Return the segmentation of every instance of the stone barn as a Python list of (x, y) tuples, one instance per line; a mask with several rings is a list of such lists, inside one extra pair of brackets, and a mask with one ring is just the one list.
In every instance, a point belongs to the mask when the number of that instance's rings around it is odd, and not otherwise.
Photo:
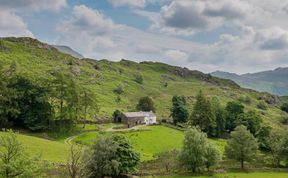
[(131, 112), (123, 113), (116, 118), (116, 122), (121, 123), (127, 124), (128, 128), (133, 127), (137, 125), (145, 125), (143, 124), (149, 125), (156, 124), (156, 115), (152, 112), (144, 112), (140, 111), (142, 112)]

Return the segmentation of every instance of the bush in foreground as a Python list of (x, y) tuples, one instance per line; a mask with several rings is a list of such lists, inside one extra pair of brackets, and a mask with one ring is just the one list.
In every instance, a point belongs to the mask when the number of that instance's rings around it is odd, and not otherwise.
[(22, 145), (17, 139), (17, 135), (11, 130), (8, 130), (1, 134), (0, 139), (0, 177), (6, 178), (19, 177), (24, 177), (22, 178), (31, 177), (35, 177), (35, 178), (40, 176), (42, 171), (42, 167), (39, 159), (35, 157), (28, 155)]
[(84, 161), (85, 177), (90, 178), (101, 178), (105, 176), (116, 176), (122, 173), (127, 173), (132, 172), (136, 170), (136, 166), (140, 160), (139, 154), (134, 151), (131, 144), (127, 138), (122, 135), (108, 135), (104, 136), (101, 136), (95, 140), (91, 147), (84, 152)]

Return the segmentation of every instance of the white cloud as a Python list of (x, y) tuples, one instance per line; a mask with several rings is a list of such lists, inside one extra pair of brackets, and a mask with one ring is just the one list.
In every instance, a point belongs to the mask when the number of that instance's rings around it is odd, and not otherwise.
[(114, 7), (118, 7), (127, 6), (133, 8), (143, 8), (149, 4), (156, 4), (161, 5), (165, 3), (171, 2), (173, 0), (108, 0)]
[[(230, 22), (240, 30), (238, 35), (225, 34), (220, 35), (218, 40), (211, 44), (202, 44), (194, 42), (184, 38), (172, 37), (164, 33), (159, 33), (145, 32), (135, 28), (115, 23), (111, 19), (100, 12), (83, 5), (79, 6), (75, 6), (71, 18), (63, 21), (58, 25), (58, 31), (59, 35), (58, 43), (64, 43), (76, 49), (88, 57), (95, 58), (105, 58), (113, 60), (119, 60), (123, 58), (139, 61), (146, 60), (153, 60), (168, 63), (174, 65), (180, 65), (208, 72), (215, 70), (222, 70), (239, 73), (257, 71), (269, 69), (287, 64), (285, 56), (288, 56), (287, 39), (287, 32), (282, 26), (260, 28), (263, 24), (261, 23), (254, 25), (250, 22), (252, 18), (240, 13), (231, 18), (226, 14), (220, 13), (213, 14), (218, 17), (204, 16), (209, 22), (209, 27), (211, 31), (216, 26), (215, 22), (222, 24)], [(159, 19), (162, 19), (160, 12), (149, 12), (142, 10), (135, 10), (135, 13), (148, 17), (160, 26)], [(240, 9), (246, 8), (253, 12), (253, 5), (249, 6), (243, 5)], [(221, 5), (213, 8), (225, 7)], [(229, 14), (232, 12), (224, 10)], [(224, 22), (226, 18), (229, 22)], [(208, 5), (204, 7), (208, 9)], [(211, 18), (216, 20), (211, 21)]]
[(35, 11), (44, 10), (58, 10), (63, 7), (66, 6), (66, 0), (18, 0), (20, 1), (12, 0), (0, 0), (0, 4), (1, 4), (0, 8), (3, 9), (7, 9), (16, 11), (23, 10)]
[[(106, 17), (101, 13), (86, 6), (82, 5), (80, 6), (75, 6), (71, 18), (67, 20), (63, 20), (58, 26), (57, 30), (59, 34), (58, 43), (63, 43), (69, 45), (83, 53), (85, 56), (95, 58), (106, 58), (114, 60), (118, 60), (124, 58), (139, 60), (147, 60), (149, 59), (162, 60), (167, 58), (166, 54), (170, 55), (169, 59), (175, 64), (178, 64), (175, 59), (177, 55), (183, 57), (185, 52), (197, 48), (197, 46), (192, 42), (175, 38), (144, 32), (135, 28), (114, 23), (111, 19)], [(178, 48), (182, 50), (177, 51)], [(176, 50), (174, 51), (169, 51), (170, 50)], [(168, 53), (164, 53), (168, 51)]]
[(4, 37), (5, 36), (26, 36), (33, 37), (33, 36), (32, 32), (27, 29), (27, 26), (20, 17), (16, 15), (12, 12), (2, 10), (1, 12), (0, 10), (0, 36)]
[(161, 16), (165, 24), (165, 25), (177, 28), (204, 28), (208, 26), (208, 22), (206, 18), (200, 14), (203, 10), (203, 5), (200, 3), (195, 2), (191, 3), (191, 1), (173, 1), (170, 5), (166, 5), (161, 8)]
[[(159, 12), (151, 12), (143, 10), (135, 10), (134, 13), (148, 18), (151, 22), (150, 30), (161, 35), (181, 35), (183, 39), (198, 35), (198, 32), (214, 34), (219, 36), (219, 40), (211, 44), (197, 44), (198, 50), (193, 49), (185, 51), (189, 56), (185, 65), (194, 68), (196, 67), (205, 71), (222, 70), (240, 73), (258, 71), (274, 68), (281, 66), (287, 66), (288, 46), (288, 1), (276, 0), (272, 1), (254, 0), (212, 0), (175, 0), (163, 6)], [(236, 36), (233, 32), (226, 31), (219, 35), (219, 29), (228, 28), (237, 29)], [(181, 51), (186, 48), (177, 47), (176, 49)]]
[(28, 29), (27, 25), (24, 21), (17, 13), (22, 12), (29, 14), (27, 13), (32, 13), (36, 11), (45, 10), (51, 10), (53, 11), (58, 10), (63, 7), (66, 6), (66, 0), (22, 0), (18, 1), (14, 0), (0, 0), (0, 36), (4, 37), (7, 36), (26, 36), (33, 37), (33, 36), (32, 32)]
[(143, 11), (138, 10), (134, 12), (145, 17), (147, 17), (151, 20), (152, 24), (150, 28), (155, 31), (164, 32), (170, 34), (175, 34), (188, 36), (200, 31), (208, 31), (224, 25), (230, 26), (234, 24), (239, 24), (239, 21), (246, 19), (247, 14), (252, 13), (254, 9), (253, 5), (241, 0), (216, 0), (212, 1), (206, 0), (175, 0), (170, 3), (162, 6), (159, 13)]
[(114, 7), (118, 7), (125, 6), (135, 7), (142, 8), (146, 6), (146, 0), (108, 0)]
[(179, 61), (180, 60), (187, 60), (185, 59), (189, 56), (184, 52), (179, 50), (167, 50), (165, 53), (165, 54), (167, 57), (172, 59), (175, 60)]
[(255, 43), (259, 45), (260, 48), (268, 50), (280, 50), (287, 49), (288, 47), (288, 31), (278, 27), (272, 27), (272, 28), (261, 30), (256, 34), (255, 39)]

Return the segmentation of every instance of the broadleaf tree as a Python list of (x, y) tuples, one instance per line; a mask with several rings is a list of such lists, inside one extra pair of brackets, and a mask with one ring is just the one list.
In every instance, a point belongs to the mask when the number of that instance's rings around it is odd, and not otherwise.
[(253, 160), (256, 156), (258, 148), (258, 144), (255, 138), (254, 137), (245, 126), (241, 125), (236, 127), (235, 131), (231, 132), (231, 138), (229, 139), (227, 144), (225, 148), (225, 153), (228, 158), (236, 160), (240, 162), (241, 163), (241, 167), (243, 170), (244, 166), (244, 162), (248, 162)]

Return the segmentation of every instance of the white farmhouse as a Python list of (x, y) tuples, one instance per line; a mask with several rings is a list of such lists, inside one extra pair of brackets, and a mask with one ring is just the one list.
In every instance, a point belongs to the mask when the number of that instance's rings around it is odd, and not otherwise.
[(124, 113), (120, 115), (116, 118), (116, 122), (123, 123), (127, 124), (129, 128), (137, 125), (147, 124), (145, 125), (151, 125), (156, 124), (157, 121), (155, 120), (157, 119), (155, 114), (151, 111), (149, 112), (145, 112), (139, 111), (141, 112), (130, 112)]

